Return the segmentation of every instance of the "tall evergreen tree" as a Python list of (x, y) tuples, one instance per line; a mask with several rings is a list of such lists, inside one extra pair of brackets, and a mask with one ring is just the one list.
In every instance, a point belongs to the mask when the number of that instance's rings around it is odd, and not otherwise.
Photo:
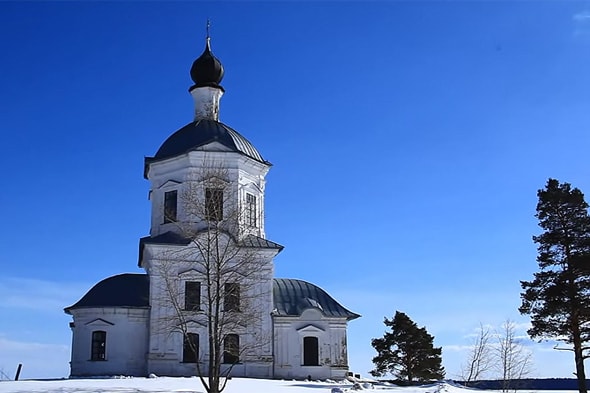
[(534, 273), (533, 281), (521, 281), (522, 288), (520, 313), (531, 315), (532, 327), (527, 331), (532, 338), (557, 339), (565, 342), (572, 347), (564, 348), (574, 352), (576, 373), (580, 393), (587, 393), (584, 361), (588, 356), (585, 351), (590, 340), (590, 217), (588, 213), (588, 206), (581, 191), (567, 183), (560, 184), (558, 180), (549, 179), (545, 188), (538, 191), (537, 217), (539, 221), (539, 225), (544, 231), (541, 235), (532, 237), (538, 248), (537, 260), (540, 272)]
[(433, 348), (433, 341), (434, 337), (428, 333), (424, 327), (420, 328), (404, 313), (397, 311), (392, 321), (385, 318), (384, 324), (392, 330), (385, 333), (383, 338), (372, 339), (372, 345), (379, 354), (372, 359), (376, 369), (370, 372), (374, 376), (382, 376), (389, 373), (399, 379), (411, 382), (418, 381), (422, 382), (427, 381), (443, 379), (445, 375), (444, 369), (441, 365), (441, 347)]

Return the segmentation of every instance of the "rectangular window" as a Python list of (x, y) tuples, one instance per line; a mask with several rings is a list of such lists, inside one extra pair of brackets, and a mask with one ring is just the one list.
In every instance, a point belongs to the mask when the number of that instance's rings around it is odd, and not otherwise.
[(253, 195), (247, 192), (246, 197), (246, 224), (250, 226), (255, 227), (257, 226), (257, 215), (256, 200), (256, 196)]
[(198, 359), (199, 355), (199, 335), (194, 333), (188, 333), (184, 336), (183, 347), (183, 363), (196, 363)]
[(164, 197), (164, 223), (169, 223), (177, 221), (177, 190), (172, 190), (174, 191), (165, 192)]
[(201, 293), (200, 282), (188, 281), (185, 284), (185, 293), (184, 297), (185, 301), (184, 305), (184, 309), (188, 311), (196, 311), (200, 310), (200, 299)]
[(92, 361), (97, 361), (106, 360), (106, 331), (92, 331), (91, 358)]
[(218, 188), (206, 188), (205, 193), (205, 208), (206, 220), (211, 221), (221, 221), (223, 218), (223, 190)]
[(235, 364), (239, 362), (239, 336), (236, 334), (228, 334), (224, 340), (224, 344), (223, 363), (230, 364)]
[(240, 288), (238, 283), (225, 283), (224, 304), (224, 311), (239, 311), (240, 299)]

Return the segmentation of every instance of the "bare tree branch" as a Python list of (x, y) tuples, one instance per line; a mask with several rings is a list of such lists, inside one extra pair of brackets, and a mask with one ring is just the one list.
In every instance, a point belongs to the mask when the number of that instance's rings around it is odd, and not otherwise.
[(461, 367), (461, 377), (467, 387), (472, 382), (482, 379), (486, 372), (492, 368), (493, 364), (493, 358), (491, 350), (491, 342), (490, 344), (491, 335), (489, 327), (485, 326), (481, 322), (476, 336), (473, 340), (469, 354), (465, 364)]
[(176, 233), (186, 240), (182, 244), (165, 247), (152, 261), (150, 276), (158, 284), (161, 296), (157, 297), (159, 312), (158, 328), (165, 334), (177, 335), (182, 339), (184, 350), (193, 354), (182, 361), (194, 362), (196, 372), (207, 393), (218, 393), (222, 392), (233, 369), (240, 363), (255, 359), (261, 347), (268, 346), (271, 340), (265, 333), (263, 317), (270, 315), (269, 306), (260, 299), (271, 299), (272, 265), (259, 249), (244, 245), (242, 241), (251, 231), (245, 224), (246, 212), (235, 181), (227, 169), (213, 162), (207, 162), (202, 165), (203, 170), (184, 183), (182, 191), (179, 195), (179, 217), (168, 217), (169, 222), (174, 222)]
[(526, 348), (522, 344), (516, 336), (515, 331), (516, 327), (514, 322), (510, 320), (506, 320), (497, 334), (497, 345), (496, 354), (498, 361), (497, 366), (502, 384), (502, 392), (517, 391), (518, 386), (515, 386), (515, 382), (526, 377), (532, 373), (532, 353)]

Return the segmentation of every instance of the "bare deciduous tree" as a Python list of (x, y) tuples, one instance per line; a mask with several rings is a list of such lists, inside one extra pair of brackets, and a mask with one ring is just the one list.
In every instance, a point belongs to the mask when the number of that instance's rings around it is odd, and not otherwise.
[(472, 342), (466, 362), (462, 365), (461, 372), (461, 377), (467, 387), (473, 382), (482, 379), (485, 375), (492, 367), (494, 363), (493, 353), (491, 349), (491, 335), (490, 328), (480, 323), (480, 326)]
[(514, 322), (510, 320), (506, 320), (502, 325), (500, 330), (497, 334), (497, 341), (496, 354), (497, 362), (496, 366), (502, 383), (502, 391), (505, 392), (518, 389), (515, 385), (515, 381), (525, 378), (532, 372), (532, 353), (523, 345), (521, 341), (516, 335), (516, 326)]
[(272, 284), (272, 257), (253, 242), (250, 231), (255, 231), (256, 225), (249, 225), (259, 220), (260, 210), (248, 208), (245, 194), (240, 194), (236, 174), (219, 165), (204, 163), (202, 172), (184, 182), (178, 196), (178, 211), (174, 208), (167, 210), (165, 219), (175, 225), (176, 245), (164, 248), (152, 264), (151, 279), (159, 282), (158, 327), (165, 334), (181, 336), (183, 344), (183, 362), (195, 363), (195, 372), (208, 393), (218, 393), (223, 391), (232, 370), (237, 364), (250, 360), (269, 361), (261, 358), (261, 354), (270, 353), (270, 322), (263, 319), (270, 318), (270, 307)]

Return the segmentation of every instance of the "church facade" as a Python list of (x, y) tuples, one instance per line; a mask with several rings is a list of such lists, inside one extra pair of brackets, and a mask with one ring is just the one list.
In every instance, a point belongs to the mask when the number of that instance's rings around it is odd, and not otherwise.
[(343, 378), (348, 370), (347, 347), (347, 323), (360, 316), (345, 308), (318, 286), (301, 280), (274, 278), (274, 258), (284, 247), (266, 238), (264, 221), (265, 177), (271, 165), (249, 141), (235, 130), (219, 121), (219, 106), (224, 90), (220, 84), (224, 73), (223, 64), (212, 54), (208, 37), (205, 49), (192, 65), (191, 76), (195, 84), (189, 89), (195, 104), (194, 120), (168, 137), (153, 157), (145, 157), (144, 176), (150, 183), (151, 221), (150, 235), (139, 240), (138, 266), (146, 273), (116, 275), (100, 281), (76, 303), (63, 310), (74, 318), (70, 325), (72, 333), (71, 377), (114, 375), (145, 376), (149, 374), (176, 376), (207, 375), (213, 359), (217, 359), (225, 373), (238, 377), (279, 378)]

